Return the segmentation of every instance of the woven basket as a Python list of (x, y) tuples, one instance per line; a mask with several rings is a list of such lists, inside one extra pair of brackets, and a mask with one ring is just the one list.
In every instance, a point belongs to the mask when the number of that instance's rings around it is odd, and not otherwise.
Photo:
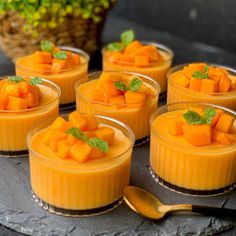
[(13, 12), (8, 12), (0, 17), (0, 47), (3, 52), (10, 58), (14, 61), (18, 58), (25, 55), (29, 54), (38, 49), (40, 41), (44, 38), (53, 42), (57, 45), (63, 45), (75, 47), (80, 48), (84, 50), (90, 54), (93, 54), (99, 47), (101, 34), (103, 27), (105, 19), (105, 13), (102, 19), (104, 20), (96, 24), (89, 20), (85, 20), (79, 17), (68, 16), (62, 24), (57, 27), (53, 29), (39, 29), (39, 34), (37, 38), (33, 38), (30, 33), (23, 31), (24, 21), (23, 19), (19, 17), (17, 13)]

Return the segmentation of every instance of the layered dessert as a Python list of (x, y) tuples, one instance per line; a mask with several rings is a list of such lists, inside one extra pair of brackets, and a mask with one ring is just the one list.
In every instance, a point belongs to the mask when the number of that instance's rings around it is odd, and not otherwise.
[(205, 102), (220, 105), (231, 109), (236, 110), (236, 71), (232, 69), (221, 66), (215, 66), (204, 63), (192, 63), (192, 64), (176, 66), (177, 67), (172, 68), (168, 74), (168, 85), (167, 104), (186, 101)]
[(157, 112), (153, 116), (151, 120), (151, 138), (150, 161), (153, 176), (166, 186), (181, 192), (193, 194), (214, 194), (226, 191), (234, 187), (236, 182), (236, 114), (234, 111), (213, 105), (206, 105), (186, 103), (181, 103), (164, 106)]
[(87, 81), (87, 76), (89, 56), (83, 51), (78, 49), (67, 47), (57, 47), (52, 43), (45, 40), (41, 42), (41, 48), (37, 51), (30, 55), (20, 58), (16, 62), (16, 74), (20, 76), (22, 75), (27, 76), (37, 76), (45, 78), (53, 82), (59, 86), (61, 90), (60, 105), (61, 110), (75, 106), (75, 96), (74, 87), (76, 83), (81, 84)]
[(114, 118), (123, 122), (129, 126), (133, 131), (135, 135), (136, 141), (140, 143), (145, 141), (150, 134), (149, 121), (150, 114), (157, 109), (157, 102), (160, 90), (159, 85), (153, 80), (148, 77), (142, 75), (126, 72), (99, 72), (89, 75), (89, 81), (77, 87), (76, 90), (77, 109), (79, 112), (86, 113), (92, 112), (96, 114), (102, 115)]
[(87, 114), (81, 114), (76, 111), (69, 114), (67, 119), (59, 116), (54, 122), (49, 121), (33, 130), (29, 135), (28, 140), (28, 144), (30, 152), (30, 175), (32, 188), (36, 201), (45, 208), (55, 213), (67, 215), (87, 215), (100, 213), (112, 208), (116, 205), (120, 203), (122, 198), (123, 188), (129, 184), (130, 168), (132, 149), (134, 138), (132, 131), (122, 123), (109, 118)]
[(129, 30), (121, 34), (121, 41), (108, 44), (102, 51), (103, 57), (103, 71), (128, 71), (142, 74), (150, 77), (157, 81), (160, 85), (161, 89), (161, 93), (166, 92), (167, 88), (167, 80), (166, 75), (172, 63), (173, 53), (170, 49), (165, 46), (158, 43), (148, 42), (144, 43), (138, 40), (135, 40), (135, 36), (133, 31)]
[(58, 115), (60, 90), (58, 86), (49, 81), (36, 77), (29, 78), (29, 77), (10, 76), (8, 77), (2, 77), (0, 81), (0, 156), (16, 156), (23, 155), (28, 153), (27, 149), (26, 140), (27, 133), (37, 124), (46, 120), (50, 117), (55, 117)]

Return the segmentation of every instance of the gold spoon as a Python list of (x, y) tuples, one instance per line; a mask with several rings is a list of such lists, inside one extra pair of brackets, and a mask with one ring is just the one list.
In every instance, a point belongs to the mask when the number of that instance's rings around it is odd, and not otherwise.
[(203, 206), (188, 204), (166, 205), (162, 204), (156, 197), (149, 193), (137, 187), (129, 186), (124, 188), (124, 200), (129, 207), (138, 214), (142, 216), (153, 220), (157, 220), (162, 218), (166, 215), (164, 214), (175, 211), (187, 211), (196, 212), (216, 216), (216, 215), (221, 216), (236, 217), (236, 209), (228, 209), (224, 208), (207, 206)]

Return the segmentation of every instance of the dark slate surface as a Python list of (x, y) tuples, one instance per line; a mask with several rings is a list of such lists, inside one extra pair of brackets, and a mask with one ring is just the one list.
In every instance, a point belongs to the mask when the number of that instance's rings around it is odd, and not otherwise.
[[(0, 230), (0, 235), (23, 235), (15, 232), (17, 231), (28, 235), (138, 235), (211, 235), (236, 227), (236, 221), (217, 218), (193, 214), (187, 214), (175, 213), (158, 222), (146, 220), (133, 213), (128, 207), (123, 204), (111, 212), (104, 215), (87, 218), (74, 218), (62, 217), (50, 214), (44, 211), (34, 203), (30, 192), (28, 172), (28, 162), (27, 158), (15, 159), (8, 159), (2, 158), (0, 161), (0, 224), (15, 230), (15, 231), (9, 230), (1, 225)], [(153, 31), (130, 22), (111, 17), (108, 22), (112, 27), (106, 27), (103, 39), (104, 43), (116, 39), (121, 31), (127, 28), (134, 28), (137, 32), (138, 37), (161, 42), (173, 48), (176, 54), (175, 64), (191, 61), (200, 60), (209, 61), (215, 63), (222, 63), (235, 66), (236, 60), (236, 56), (223, 50), (198, 43), (190, 42), (166, 33)], [(150, 176), (148, 166), (149, 145), (148, 143), (134, 149), (131, 176), (131, 184), (141, 187), (151, 192), (159, 197), (162, 202), (169, 204), (182, 203), (205, 204), (224, 207), (236, 208), (236, 190), (230, 192), (219, 196), (198, 198), (181, 195), (164, 188), (155, 182)], [(7, 74), (14, 71), (12, 65), (1, 54), (0, 59), (0, 75)], [(229, 236), (236, 235), (236, 230), (234, 230), (220, 234)], [(98, 62), (99, 56), (94, 59), (94, 68), (99, 66)]]

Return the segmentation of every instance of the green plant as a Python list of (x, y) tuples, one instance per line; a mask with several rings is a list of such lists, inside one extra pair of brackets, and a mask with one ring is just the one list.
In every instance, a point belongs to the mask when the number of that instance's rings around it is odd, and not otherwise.
[(0, 13), (3, 14), (9, 11), (17, 12), (26, 22), (24, 26), (24, 30), (36, 34), (39, 28), (56, 28), (59, 24), (63, 23), (67, 16), (71, 16), (80, 17), (84, 19), (90, 19), (94, 22), (97, 23), (101, 21), (103, 12), (109, 9), (116, 0), (0, 0)]

